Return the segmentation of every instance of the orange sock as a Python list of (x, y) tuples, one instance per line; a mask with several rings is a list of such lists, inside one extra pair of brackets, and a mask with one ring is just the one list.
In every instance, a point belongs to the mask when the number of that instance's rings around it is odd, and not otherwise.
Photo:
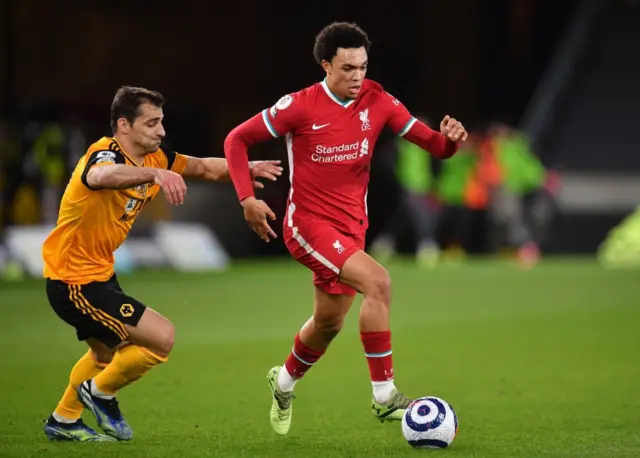
[(166, 362), (169, 358), (159, 356), (145, 348), (137, 345), (129, 344), (119, 349), (116, 353), (112, 361), (106, 369), (93, 378), (94, 386), (98, 393), (110, 396), (114, 396), (118, 390), (132, 383), (140, 378), (156, 365)]
[(78, 400), (76, 388), (83, 382), (95, 377), (107, 367), (107, 364), (96, 361), (91, 350), (90, 350), (80, 358), (71, 371), (69, 384), (64, 393), (55, 410), (56, 414), (68, 420), (76, 420), (80, 418), (82, 413), (83, 407), (82, 403)]

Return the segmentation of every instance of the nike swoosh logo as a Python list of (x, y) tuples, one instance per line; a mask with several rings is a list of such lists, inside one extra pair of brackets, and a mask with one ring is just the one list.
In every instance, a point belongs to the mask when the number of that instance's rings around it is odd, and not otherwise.
[(312, 126), (313, 131), (314, 130), (318, 130), (323, 128), (331, 124), (332, 123), (328, 123), (323, 125), (316, 125), (315, 122)]

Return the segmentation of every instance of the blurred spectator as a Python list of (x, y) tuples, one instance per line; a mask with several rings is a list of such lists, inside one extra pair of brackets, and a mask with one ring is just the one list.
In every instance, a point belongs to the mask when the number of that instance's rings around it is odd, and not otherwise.
[(454, 157), (441, 162), (441, 168), (440, 173), (435, 183), (434, 193), (443, 208), (441, 219), (442, 226), (439, 231), (442, 235), (441, 239), (448, 260), (458, 260), (464, 258), (468, 242), (472, 235), (471, 231), (475, 228), (474, 223), (478, 215), (486, 211), (489, 201), (489, 192), (488, 188), (495, 179), (496, 169), (490, 161), (482, 161), (479, 152), (480, 136), (476, 131), (471, 131), (467, 140)]
[(480, 147), (480, 168), (491, 171), (482, 173), (484, 182), (490, 191), (490, 211), (492, 222), (497, 230), (498, 244), (503, 237), (507, 245), (516, 249), (518, 260), (526, 267), (534, 265), (540, 259), (540, 246), (544, 242), (554, 214), (555, 199), (559, 186), (559, 177), (555, 171), (548, 172), (531, 149), (527, 137), (505, 124), (497, 123), (490, 126)]
[(61, 125), (53, 120), (37, 126), (37, 132), (32, 145), (32, 153), (36, 168), (35, 172), (40, 185), (40, 198), (42, 213), (41, 212), (42, 223), (49, 225), (56, 223), (58, 211), (58, 206), (68, 174), (66, 164), (66, 143), (65, 134)]
[(1, 211), (0, 228), (0, 233), (3, 233), (8, 226), (14, 223), (13, 212), (13, 203), (22, 184), (23, 179), (20, 129), (17, 122), (11, 119), (0, 119), (0, 207)]
[[(379, 260), (384, 262), (394, 255), (397, 240), (405, 224), (409, 224), (417, 238), (416, 258), (420, 266), (431, 267), (437, 262), (439, 251), (435, 238), (435, 232), (438, 216), (438, 208), (429, 196), (433, 186), (432, 159), (419, 147), (401, 137), (396, 137), (387, 148), (393, 150), (382, 153), (395, 158), (394, 175), (400, 187), (399, 203), (396, 214), (391, 216), (386, 225), (372, 243), (371, 254)], [(417, 116), (423, 123), (430, 125), (426, 118)]]

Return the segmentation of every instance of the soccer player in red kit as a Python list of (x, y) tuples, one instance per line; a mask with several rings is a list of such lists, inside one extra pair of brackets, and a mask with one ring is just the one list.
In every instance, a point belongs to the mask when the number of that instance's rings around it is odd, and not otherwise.
[(293, 347), (283, 366), (272, 367), (267, 376), (272, 393), (271, 424), (276, 433), (285, 435), (290, 429), (294, 386), (325, 352), (330, 343), (340, 330), (357, 291), (364, 295), (359, 318), (360, 333), (373, 387), (372, 413), (381, 421), (399, 421), (411, 400), (395, 388), (389, 315), (391, 289), (389, 273), (364, 251), (365, 233), (368, 225), (366, 200), (371, 158), (376, 141), (385, 126), (439, 158), (450, 158), (468, 135), (461, 123), (445, 115), (438, 134), (412, 116), (406, 108), (376, 82), (365, 78), (368, 62), (369, 39), (363, 30), (351, 23), (331, 23), (317, 35), (314, 50), (315, 59), (327, 73), (324, 80), (302, 90), (284, 96), (273, 105), (233, 129), (226, 138), (224, 148), (231, 176), (248, 224), (266, 242), (276, 236), (266, 219), (275, 220), (275, 215), (265, 202), (255, 198), (248, 167), (248, 146), (284, 135), (288, 153), (291, 185), (284, 223), (284, 241), (293, 257), (312, 271), (315, 288), (314, 313), (295, 337)]

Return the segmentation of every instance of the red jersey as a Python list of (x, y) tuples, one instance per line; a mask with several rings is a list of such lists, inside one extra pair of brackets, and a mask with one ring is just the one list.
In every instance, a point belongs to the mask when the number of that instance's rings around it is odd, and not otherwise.
[(419, 135), (406, 137), (439, 157), (451, 156), (457, 147), (415, 119), (399, 101), (385, 91), (380, 84), (371, 80), (364, 80), (362, 88), (356, 99), (343, 101), (333, 94), (324, 81), (283, 97), (273, 106), (262, 111), (260, 116), (263, 126), (258, 127), (258, 122), (253, 118), (232, 131), (225, 142), (225, 154), (228, 160), (230, 172), (240, 200), (254, 194), (250, 182), (239, 173), (240, 161), (246, 159), (246, 147), (258, 141), (264, 141), (267, 137), (284, 137), (288, 154), (291, 187), (284, 224), (294, 228), (298, 219), (327, 221), (341, 232), (348, 234), (362, 234), (368, 226), (367, 207), (367, 189), (369, 181), (371, 160), (376, 141), (384, 127), (389, 126), (397, 135), (407, 135), (418, 123), (421, 127)]

